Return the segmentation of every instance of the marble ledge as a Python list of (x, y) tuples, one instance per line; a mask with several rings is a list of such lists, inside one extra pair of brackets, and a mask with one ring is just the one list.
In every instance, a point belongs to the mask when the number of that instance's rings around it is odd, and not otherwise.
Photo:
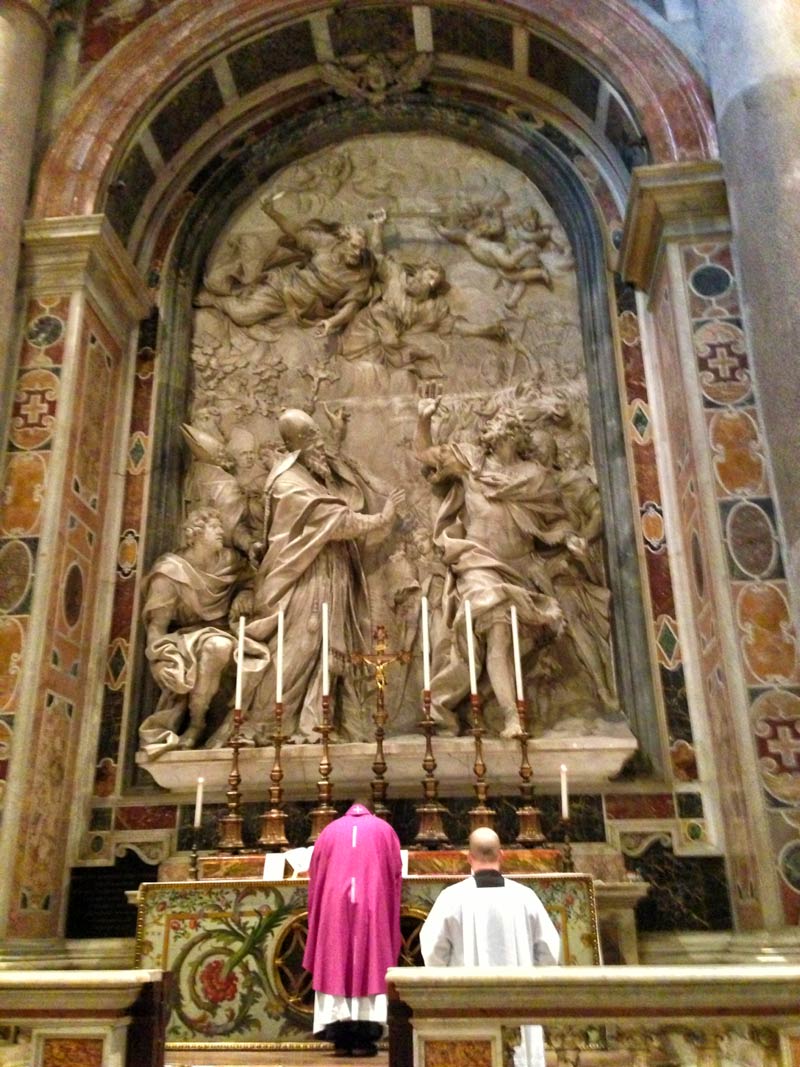
[(16, 1012), (24, 1012), (27, 1021), (40, 1012), (46, 1017), (52, 1017), (54, 1002), (58, 1003), (59, 1014), (80, 1010), (82, 1016), (97, 1014), (124, 1014), (135, 1004), (145, 986), (162, 981), (163, 971), (146, 969), (114, 970), (66, 970), (0, 970), (0, 999), (2, 1003), (2, 1015), (5, 1020), (12, 1018)]
[[(600, 789), (619, 773), (627, 759), (636, 751), (637, 744), (630, 732), (623, 736), (536, 739), (529, 742), (528, 750), (534, 787), (557, 787), (561, 763), (567, 765), (571, 792)], [(231, 750), (225, 748), (210, 750), (169, 751), (154, 759), (139, 752), (135, 758), (138, 766), (149, 773), (159, 786), (171, 792), (193, 794), (198, 777), (203, 776), (207, 791), (225, 791), (231, 767)], [(435, 772), (441, 796), (471, 795), (474, 784), (474, 741), (469, 737), (434, 740)], [(384, 742), (385, 777), (393, 797), (417, 797), (425, 773), (421, 765), (425, 749), (423, 738), (395, 738)], [(285, 745), (282, 750), (283, 789), (286, 800), (309, 798), (315, 794), (321, 754), (320, 745)], [(331, 771), (329, 780), (337, 791), (344, 782), (349, 793), (368, 786), (373, 777), (374, 744), (348, 743), (330, 746)], [(518, 744), (500, 739), (487, 739), (482, 743), (489, 792), (515, 792), (519, 786), (520, 753)], [(241, 792), (245, 796), (262, 797), (275, 759), (273, 747), (240, 749)]]
[(387, 973), (387, 983), (414, 1011), (415, 1025), (437, 1018), (466, 1019), (479, 1015), (483, 1021), (493, 1018), (523, 1022), (530, 1020), (532, 1003), (536, 1005), (536, 1019), (545, 1023), (594, 1019), (657, 1017), (663, 1023), (670, 1019), (769, 1018), (771, 1023), (800, 1020), (797, 996), (800, 968), (786, 965), (697, 967), (624, 965), (521, 968), (492, 968), (491, 977), (481, 968), (391, 968)]

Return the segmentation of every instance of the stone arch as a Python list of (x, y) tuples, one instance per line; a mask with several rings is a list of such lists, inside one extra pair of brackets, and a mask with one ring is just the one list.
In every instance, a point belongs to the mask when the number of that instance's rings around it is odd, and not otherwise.
[[(226, 0), (213, 0), (199, 8), (192, 0), (177, 0), (124, 39), (93, 71), (61, 126), (41, 168), (32, 214), (37, 218), (82, 215), (105, 210), (108, 186), (126, 164), (134, 177), (150, 166), (142, 143), (152, 148), (152, 121), (163, 98), (177, 100), (211, 70), (215, 60), (255, 40), (258, 34), (286, 31), (306, 20), (314, 32), (314, 21), (338, 9), (321, 5), (313, 9), (302, 0), (243, 0), (232, 10)], [(543, 70), (541, 55), (536, 69), (518, 55), (534, 40), (556, 50), (558, 62), (585, 61), (586, 69), (627, 95), (635, 128), (645, 134), (653, 162), (709, 158), (717, 153), (709, 93), (686, 59), (644, 18), (622, 0), (588, 0), (579, 10), (566, 8), (557, 0), (501, 0), (488, 15), (484, 4), (460, 4), (457, 12), (443, 5), (415, 9), (435, 13), (435, 19), (490, 19), (503, 28), (512, 57), (503, 69), (506, 76), (523, 62), (528, 80)], [(465, 65), (447, 73), (447, 79), (479, 96), (491, 95), (491, 63), (479, 63), (473, 72)], [(199, 140), (208, 139), (232, 118), (221, 108), (196, 132)], [(402, 11), (410, 18), (410, 4), (396, 4), (383, 8), (373, 5), (343, 9), (348, 16)], [(297, 105), (298, 86), (280, 86), (287, 106)], [(162, 160), (168, 181), (175, 172), (170, 160)], [(318, 42), (310, 65), (320, 58)], [(421, 37), (415, 24), (418, 49)]]

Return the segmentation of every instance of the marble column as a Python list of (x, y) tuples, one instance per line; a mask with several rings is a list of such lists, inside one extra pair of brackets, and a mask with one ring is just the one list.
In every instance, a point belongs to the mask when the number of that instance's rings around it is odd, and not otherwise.
[(22, 224), (26, 209), (36, 126), (49, 32), (46, 21), (49, 3), (42, 1), (6, 0), (0, 11), (0, 143), (4, 147), (0, 157), (0, 312), (0, 384), (8, 386), (10, 372), (8, 365), (14, 347), (11, 334), (14, 321), (14, 308)]
[(796, 475), (800, 444), (800, 421), (797, 416), (800, 393), (800, 117), (800, 6), (793, 0), (704, 0), (699, 10), (714, 101), (741, 276), (746, 325), (751, 339), (753, 364), (788, 557), (796, 623), (800, 621), (800, 491)]

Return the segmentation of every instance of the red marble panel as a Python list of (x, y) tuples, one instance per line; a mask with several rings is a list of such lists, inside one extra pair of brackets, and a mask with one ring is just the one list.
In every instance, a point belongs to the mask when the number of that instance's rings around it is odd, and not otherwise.
[(750, 712), (756, 743), (758, 761), (762, 782), (772, 797), (784, 804), (795, 806), (800, 802), (800, 697), (793, 693), (777, 689), (772, 689), (762, 693), (753, 701)]
[(105, 798), (113, 795), (116, 787), (117, 771), (117, 766), (110, 758), (103, 758), (97, 765), (95, 774), (94, 795), (101, 798)]
[(424, 1045), (424, 1059), (425, 1067), (492, 1067), (493, 1063), (492, 1050), (492, 1043), (488, 1041), (461, 1039), (463, 1040), (425, 1040)]
[(50, 456), (49, 452), (20, 452), (10, 454), (7, 459), (2, 492), (0, 496), (0, 534), (13, 537), (38, 535), (40, 531), (40, 522)]
[(649, 819), (670, 819), (676, 816), (673, 794), (641, 794), (637, 795), (627, 794), (608, 794), (605, 798), (605, 811), (608, 818), (614, 820)]
[(650, 593), (653, 610), (656, 616), (667, 615), (675, 618), (675, 604), (669, 557), (664, 553), (658, 554), (646, 551), (645, 562), (649, 579)]
[(29, 618), (25, 616), (0, 615), (0, 712), (10, 714), (16, 711), (18, 693), (17, 688)]
[(115, 828), (123, 830), (160, 829), (171, 829), (176, 826), (177, 810), (174, 806), (131, 806), (117, 807), (115, 814)]
[(42, 1052), (41, 1067), (103, 1067), (104, 1040), (100, 1038), (62, 1037), (45, 1037), (42, 1044)]
[(733, 583), (736, 600), (736, 618), (741, 634), (741, 644), (750, 684), (791, 684), (798, 681), (798, 663), (797, 648), (784, 583)]
[(766, 466), (762, 451), (762, 444), (754, 409), (727, 409), (723, 411), (707, 413), (709, 438), (714, 455), (714, 468), (720, 496), (764, 495), (768, 493)]
[(9, 439), (19, 450), (39, 449), (50, 443), (54, 432), (60, 388), (60, 380), (57, 374), (46, 368), (35, 368), (21, 372), (17, 381), (10, 423)]

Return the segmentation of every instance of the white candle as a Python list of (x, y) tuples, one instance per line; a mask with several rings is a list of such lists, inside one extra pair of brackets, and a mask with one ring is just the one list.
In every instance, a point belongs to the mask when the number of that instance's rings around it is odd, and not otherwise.
[(421, 600), (422, 630), (423, 656), (423, 687), (425, 691), (430, 691), (430, 640), (429, 633), (428, 602), (427, 597), (423, 596)]
[(465, 604), (465, 620), (467, 641), (468, 659), (470, 682), (470, 691), (472, 695), (477, 695), (477, 685), (474, 644), (471, 608), (470, 602), (466, 599)]
[(322, 693), (323, 697), (328, 696), (330, 691), (329, 686), (329, 654), (328, 641), (329, 637), (328, 632), (328, 604), (326, 602), (322, 604)]
[(238, 642), (236, 658), (236, 663), (237, 667), (236, 672), (235, 709), (241, 710), (242, 706), (243, 659), (244, 657), (244, 643), (245, 617), (240, 614), (239, 621)]
[(283, 651), (284, 629), (284, 611), (280, 608), (278, 616), (277, 645), (276, 680), (276, 703), (282, 703), (283, 673)]
[(517, 701), (521, 703), (524, 698), (523, 693), (521, 662), (516, 605), (511, 605), (511, 623), (514, 667), (516, 688), (516, 693)]
[(194, 820), (193, 824), (194, 828), (199, 828), (201, 824), (204, 784), (204, 777), (198, 777), (197, 779), (195, 807), (194, 812)]
[(561, 763), (560, 770), (561, 804), (561, 814), (563, 820), (569, 820), (569, 805), (567, 779), (567, 766)]

